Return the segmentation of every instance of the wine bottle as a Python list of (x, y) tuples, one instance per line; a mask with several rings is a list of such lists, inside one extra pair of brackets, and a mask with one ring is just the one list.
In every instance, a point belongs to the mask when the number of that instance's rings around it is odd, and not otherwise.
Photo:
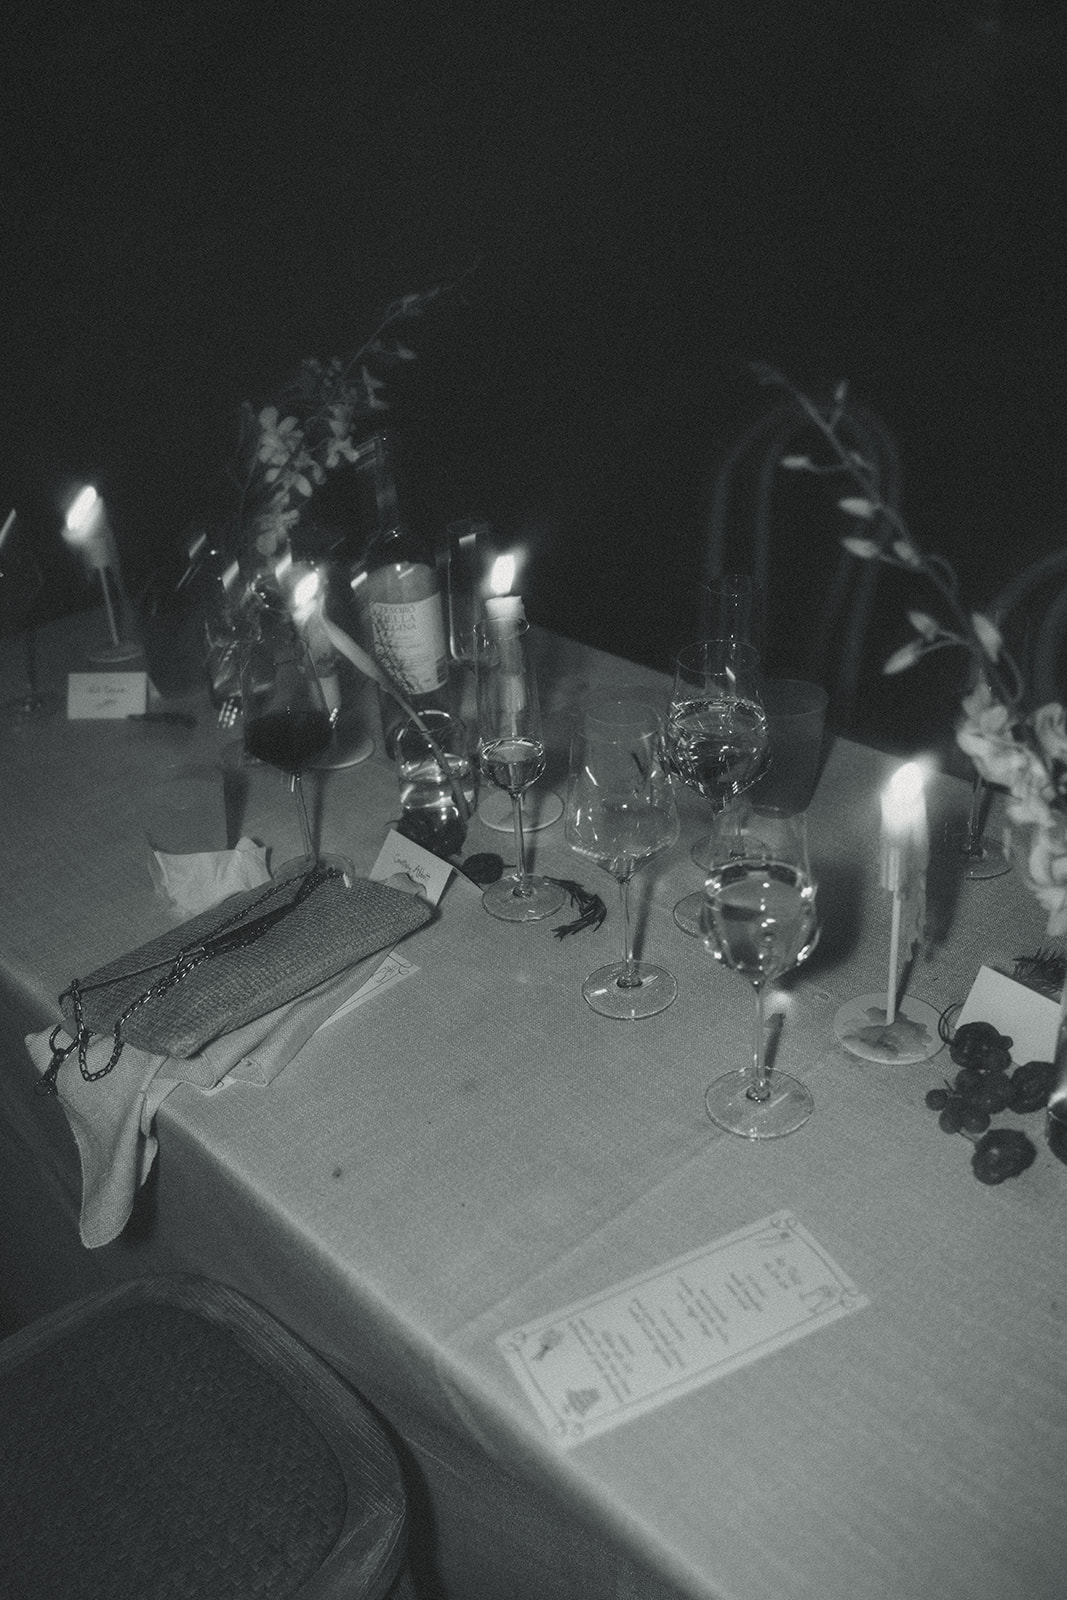
[[(414, 709), (448, 711), (449, 659), (442, 590), (434, 551), (403, 517), (396, 481), (393, 444), (389, 434), (378, 433), (370, 463), (374, 484), (376, 529), (367, 547), (359, 596), (365, 614), (369, 644), (377, 660)], [(405, 714), (390, 695), (381, 694), (383, 732), (387, 754), (395, 755), (396, 736)]]

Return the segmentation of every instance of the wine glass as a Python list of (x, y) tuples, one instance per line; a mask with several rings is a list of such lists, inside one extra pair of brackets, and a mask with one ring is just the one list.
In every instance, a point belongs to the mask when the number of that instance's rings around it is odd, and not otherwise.
[[(759, 689), (759, 657), (754, 647), (731, 639), (710, 639), (686, 647), (677, 657), (664, 748), (669, 769), (709, 801), (718, 815), (734, 797), (760, 778), (769, 760), (769, 737)], [(703, 891), (696, 891), (680, 900), (673, 911), (676, 923), (685, 932), (697, 935), (701, 930)], [(694, 861), (706, 873), (709, 867), (708, 840), (701, 840), (692, 852)]]
[(743, 973), (751, 981), (755, 995), (752, 1064), (716, 1079), (706, 1091), (705, 1104), (710, 1120), (728, 1131), (753, 1140), (780, 1137), (802, 1126), (814, 1108), (811, 1094), (799, 1080), (765, 1067), (763, 987), (807, 958), (818, 940), (814, 884), (809, 865), (804, 814), (762, 813), (742, 802), (732, 814), (719, 816), (711, 838), (712, 861), (705, 891), (702, 931), (706, 947), (716, 960)]
[(978, 772), (973, 775), (971, 804), (966, 824), (962, 832), (954, 830), (952, 841), (955, 852), (963, 865), (963, 878), (974, 881), (990, 879), (1010, 871), (1011, 859), (1002, 844), (985, 836), (983, 814), (987, 788)]
[(478, 636), (477, 675), (478, 752), (482, 772), (511, 798), (517, 866), (484, 891), (482, 904), (489, 913), (508, 922), (538, 921), (557, 912), (566, 901), (566, 890), (548, 878), (532, 876), (527, 872), (521, 795), (543, 775), (546, 760), (541, 725), (536, 679), (529, 655), (529, 625), (521, 615), (508, 608), (488, 617)]
[(246, 758), (269, 763), (287, 774), (296, 803), (304, 854), (287, 862), (273, 873), (276, 878), (301, 875), (318, 866), (330, 867), (350, 882), (355, 869), (345, 857), (321, 855), (313, 840), (302, 783), (303, 769), (328, 748), (334, 729), (307, 644), (288, 617), (269, 616), (243, 648), (241, 668), (241, 696), (243, 715), (243, 747)]
[(630, 1019), (653, 1015), (666, 1009), (677, 996), (677, 982), (666, 968), (633, 958), (628, 889), (636, 870), (676, 842), (679, 824), (673, 791), (662, 765), (662, 719), (647, 695), (624, 691), (601, 696), (590, 703), (573, 743), (565, 828), (569, 846), (613, 876), (619, 884), (623, 929), (623, 960), (595, 969), (583, 983), (582, 994), (593, 1010), (605, 1016)]

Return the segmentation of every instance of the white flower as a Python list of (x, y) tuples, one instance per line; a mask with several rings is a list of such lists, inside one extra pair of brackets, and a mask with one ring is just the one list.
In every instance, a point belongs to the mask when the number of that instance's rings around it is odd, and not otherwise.
[(1043, 751), (1050, 761), (1058, 761), (1067, 764), (1067, 717), (1063, 704), (1053, 702), (1040, 707), (1033, 715), (1031, 720), (1036, 735)]

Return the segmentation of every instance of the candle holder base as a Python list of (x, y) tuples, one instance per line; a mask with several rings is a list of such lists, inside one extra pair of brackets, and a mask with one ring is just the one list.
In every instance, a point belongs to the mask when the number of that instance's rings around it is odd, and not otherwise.
[(927, 1060), (938, 1053), (944, 1044), (939, 1032), (940, 1014), (935, 1008), (920, 1000), (905, 996), (898, 1004), (894, 1021), (887, 1024), (886, 995), (882, 992), (858, 997), (841, 1006), (834, 1018), (834, 1032), (840, 1044), (851, 1054), (861, 1059), (882, 1064), (905, 1065)]

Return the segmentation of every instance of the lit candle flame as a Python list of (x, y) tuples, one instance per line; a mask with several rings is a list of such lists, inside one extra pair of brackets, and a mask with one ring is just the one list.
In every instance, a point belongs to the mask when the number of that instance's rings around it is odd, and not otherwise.
[(65, 540), (80, 553), (88, 568), (102, 570), (118, 565), (113, 539), (104, 504), (95, 487), (87, 484), (77, 495), (67, 511), (63, 531)]
[(901, 766), (892, 777), (883, 797), (883, 820), (887, 828), (895, 832), (903, 832), (913, 829), (925, 819), (924, 788), (924, 775), (921, 766), (915, 762), (908, 762)]
[(517, 565), (517, 557), (512, 553), (499, 556), (494, 560), (489, 577), (489, 593), (495, 596), (504, 596), (509, 593), (515, 580)]
[(90, 532), (98, 510), (100, 498), (95, 488), (91, 485), (87, 485), (78, 494), (68, 510), (66, 517), (66, 530), (77, 541), (87, 538)]
[(316, 570), (308, 570), (297, 579), (292, 592), (292, 601), (294, 612), (299, 618), (308, 614), (313, 607), (320, 588), (320, 577)]

